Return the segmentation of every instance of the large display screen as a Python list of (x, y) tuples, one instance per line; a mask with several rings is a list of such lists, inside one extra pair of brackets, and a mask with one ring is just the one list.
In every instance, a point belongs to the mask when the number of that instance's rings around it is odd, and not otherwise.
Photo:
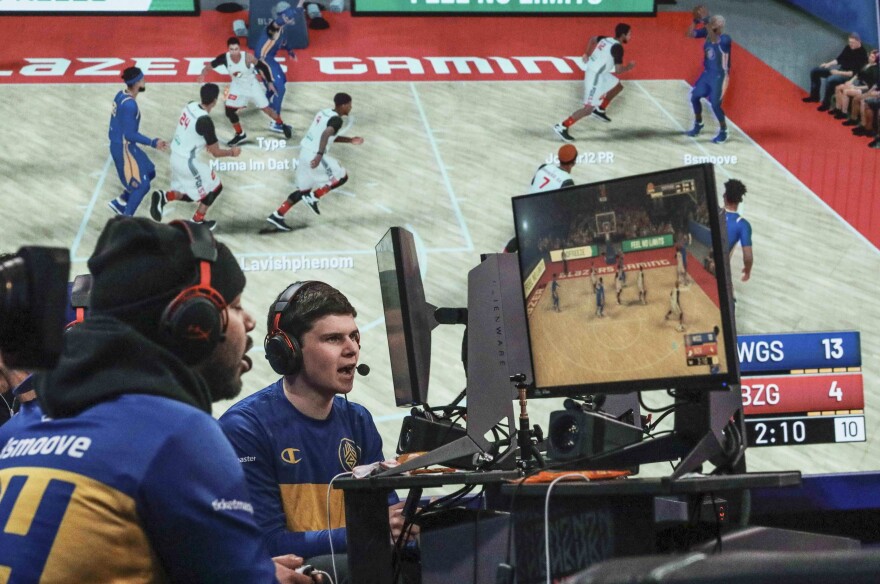
[(698, 165), (518, 197), (513, 203), (537, 396), (578, 395), (651, 389), (716, 389), (739, 380), (726, 253), (726, 232), (720, 216), (712, 165)]
[(551, 15), (570, 14), (577, 15), (654, 14), (656, 9), (656, 0), (352, 0), (352, 13), (356, 15), (386, 15), (397, 14), (401, 15), (446, 14), (474, 14), (497, 15), (501, 14), (522, 15)]
[(199, 0), (0, 0), (0, 13), (39, 14), (126, 14), (146, 14), (150, 15), (171, 14), (183, 15), (199, 13)]

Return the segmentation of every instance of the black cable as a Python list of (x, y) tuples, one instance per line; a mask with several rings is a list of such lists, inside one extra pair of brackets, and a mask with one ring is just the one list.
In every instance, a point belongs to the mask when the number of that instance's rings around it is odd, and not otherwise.
[(657, 427), (660, 423), (664, 419), (668, 416), (676, 411), (680, 406), (676, 405), (672, 405), (669, 409), (665, 411), (655, 420), (651, 424), (649, 430), (652, 430)]
[(715, 495), (713, 491), (710, 495), (712, 503), (715, 522), (715, 530), (716, 542), (715, 553), (722, 553), (721, 523), (717, 508)]
[(644, 401), (641, 392), (638, 392), (638, 400), (640, 405), (642, 409), (648, 412), (653, 413), (663, 412), (671, 408), (675, 407), (675, 404), (670, 405), (655, 409), (647, 406)]

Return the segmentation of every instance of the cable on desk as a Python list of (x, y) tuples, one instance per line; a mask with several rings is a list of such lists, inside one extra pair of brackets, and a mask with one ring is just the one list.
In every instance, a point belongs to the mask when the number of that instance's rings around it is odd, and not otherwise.
[(549, 503), (552, 490), (559, 481), (569, 478), (577, 478), (589, 482), (589, 478), (577, 473), (570, 473), (559, 476), (549, 484), (545, 498), (544, 513), (545, 549), (545, 560), (546, 580), (547, 584), (551, 584), (550, 544), (549, 525)]
[(336, 565), (335, 552), (332, 537), (332, 531), (330, 509), (330, 496), (333, 483), (336, 479), (347, 476), (351, 476), (354, 474), (350, 471), (337, 474), (330, 481), (328, 485), (326, 497), (327, 521), (328, 536), (330, 544), (330, 549), (331, 561), (333, 568), (333, 578), (331, 583), (338, 581), (338, 577)]

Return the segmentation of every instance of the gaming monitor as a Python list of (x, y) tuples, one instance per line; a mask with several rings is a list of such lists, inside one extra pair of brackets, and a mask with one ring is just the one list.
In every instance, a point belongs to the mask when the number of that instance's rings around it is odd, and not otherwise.
[(405, 229), (393, 226), (375, 246), (389, 349), (396, 405), (400, 407), (425, 404), (427, 397), (430, 368), (432, 322), (431, 324), (429, 306), (426, 302), (413, 235)]
[(739, 379), (725, 228), (710, 163), (516, 197), (513, 204), (535, 384), (531, 397), (573, 396), (655, 389), (722, 389)]

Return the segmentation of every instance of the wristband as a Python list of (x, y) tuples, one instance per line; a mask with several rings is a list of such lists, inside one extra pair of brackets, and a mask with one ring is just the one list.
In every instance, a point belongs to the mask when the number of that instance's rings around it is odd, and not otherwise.
[(324, 155), (324, 151), (318, 151), (317, 153), (318, 155), (322, 155), (322, 156)]

